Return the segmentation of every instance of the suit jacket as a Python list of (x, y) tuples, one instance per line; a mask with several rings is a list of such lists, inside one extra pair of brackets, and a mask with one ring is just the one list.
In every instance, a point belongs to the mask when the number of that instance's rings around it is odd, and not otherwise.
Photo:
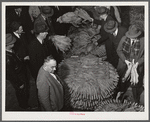
[[(27, 22), (27, 21), (29, 18), (30, 17), (28, 11), (28, 7), (24, 7), (26, 6), (22, 7), (22, 11), (20, 15), (21, 16), (18, 16), (14, 9), (14, 8), (7, 9), (6, 12), (7, 13), (6, 16), (7, 28), (10, 28), (11, 23), (14, 21), (21, 22), (21, 24), (23, 27), (23, 28), (25, 32), (27, 27), (28, 29)], [(11, 30), (11, 29), (9, 29), (7, 33), (12, 31)]]
[(29, 45), (28, 52), (29, 50), (30, 65), (32, 75), (36, 80), (38, 72), (40, 68), (43, 64), (44, 63), (44, 59), (49, 55), (48, 52), (47, 46), (43, 44), (40, 43), (37, 39), (36, 37)]
[(125, 34), (127, 32), (127, 28), (126, 28), (122, 26), (118, 27), (118, 32), (116, 36), (114, 36), (114, 35), (109, 33), (109, 39), (112, 43), (113, 42), (115, 49), (116, 51), (118, 46), (118, 45), (121, 39)]
[(41, 14), (37, 17), (37, 18), (34, 23), (34, 29), (37, 23), (44, 23), (49, 29), (49, 31), (50, 35), (54, 34), (54, 29), (52, 23), (52, 21), (50, 17), (48, 19), (48, 23), (45, 21)]
[(54, 29), (55, 34), (60, 35), (67, 35), (69, 29), (72, 24), (66, 23), (61, 23), (57, 22), (57, 18), (58, 18), (64, 14), (68, 12), (71, 12), (72, 10), (72, 8), (68, 6), (58, 6), (59, 9), (55, 8), (57, 7), (52, 7), (54, 11), (54, 15), (52, 17), (52, 21)]
[(109, 38), (105, 44), (106, 48), (107, 56), (108, 61), (112, 64), (114, 64), (112, 65), (116, 68), (117, 67), (119, 58), (117, 52), (116, 51), (119, 43), (121, 39), (125, 34), (127, 30), (127, 28), (121, 27), (122, 26), (118, 27), (118, 32), (116, 36), (114, 36), (114, 35), (109, 33), (108, 36)]
[(12, 35), (16, 38), (17, 42), (16, 40), (15, 44), (13, 48), (16, 54), (23, 60), (24, 60), (24, 57), (28, 56), (28, 49), (27, 38), (26, 40), (25, 34), (21, 34), (20, 38), (18, 38), (13, 32)]
[(63, 93), (64, 95), (63, 91), (63, 87), (61, 83), (60, 81), (60, 83), (48, 72), (43, 69), (43, 67), (41, 67), (38, 74), (37, 81), (38, 96), (40, 104), (41, 104), (41, 109), (45, 111), (57, 111), (61, 109), (62, 109), (64, 102)]
[(106, 19), (107, 20), (100, 20), (96, 22), (95, 23), (99, 25), (101, 25), (100, 33), (101, 37), (98, 41), (97, 41), (99, 45), (100, 45), (107, 40), (108, 40), (109, 36), (108, 38), (108, 33), (104, 30), (104, 26), (106, 22), (107, 24), (107, 21), (112, 20), (114, 20), (109, 14)]
[(13, 53), (6, 51), (6, 79), (9, 80), (15, 89), (19, 89), (19, 87), (27, 82), (26, 67), (25, 67), (23, 62), (14, 54), (16, 53)]
[[(137, 71), (139, 75), (139, 80), (138, 85), (137, 83), (134, 87), (140, 86), (143, 85), (142, 81), (143, 83), (144, 69), (144, 38), (141, 38), (140, 41), (140, 48), (139, 53), (136, 57), (135, 59), (135, 63), (138, 62), (139, 64), (137, 70)], [(122, 44), (124, 43), (126, 36), (123, 36), (118, 46), (117, 51), (119, 58), (119, 62), (117, 67), (117, 71), (118, 71), (120, 77), (123, 77), (127, 69), (127, 64), (126, 66), (125, 60), (127, 60), (127, 59), (122, 50)]]

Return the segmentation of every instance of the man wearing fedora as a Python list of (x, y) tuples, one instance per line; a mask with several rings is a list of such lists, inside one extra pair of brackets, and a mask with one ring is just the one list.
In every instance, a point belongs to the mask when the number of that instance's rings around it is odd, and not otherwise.
[(20, 110), (25, 110), (29, 109), (28, 103), (29, 91), (27, 91), (27, 85), (26, 87), (27, 79), (27, 73), (25, 65), (24, 67), (24, 62), (18, 58), (18, 56), (14, 53), (13, 49), (12, 49), (16, 41), (16, 38), (9, 33), (7, 34), (6, 35), (6, 80), (9, 80), (14, 88), (16, 93), (16, 96), (18, 100), (19, 105), (22, 109)]
[(29, 45), (29, 51), (28, 49), (29, 53), (30, 63), (31, 73), (34, 79), (36, 80), (38, 72), (40, 68), (43, 64), (44, 63), (44, 59), (49, 55), (49, 52), (46, 43), (45, 45), (45, 40), (44, 40), (46, 37), (48, 33), (48, 29), (49, 30), (47, 26), (46, 27), (45, 23), (36, 23), (34, 30), (35, 34), (36, 34), (36, 38), (32, 41), (31, 42)]
[(28, 49), (28, 41), (26, 37), (24, 32), (23, 31), (23, 27), (20, 22), (14, 21), (12, 22), (10, 28), (11, 26), (12, 35), (16, 38), (16, 42), (13, 48), (15, 52), (19, 57), (20, 58), (23, 60), (28, 60), (29, 59), (28, 52), (27, 47)]
[(54, 13), (54, 9), (53, 11), (52, 7), (46, 6), (41, 6), (41, 13), (37, 18), (34, 23), (34, 29), (37, 23), (44, 23), (49, 29), (49, 31), (48, 31), (50, 35), (53, 35), (54, 33), (54, 29), (52, 24), (52, 20), (51, 17), (52, 17)]
[[(144, 39), (142, 31), (135, 25), (131, 25), (125, 35), (126, 36), (123, 36), (118, 46), (117, 51), (119, 57), (119, 61), (117, 69), (118, 73), (120, 77), (119, 86), (119, 91), (117, 95), (117, 97), (118, 99), (121, 94), (123, 95), (129, 86), (132, 88), (133, 98), (134, 96), (134, 101), (137, 103), (139, 103), (140, 97), (141, 92), (142, 94), (143, 89), (143, 85), (144, 67)], [(138, 79), (135, 84), (131, 84), (131, 78), (128, 78), (130, 79), (124, 81), (123, 79), (127, 70), (130, 65), (134, 66), (135, 67), (136, 65), (136, 69), (139, 76), (138, 75)], [(131, 76), (130, 74), (129, 76)], [(130, 73), (131, 75), (131, 72)]]
[(94, 8), (96, 12), (99, 17), (99, 20), (94, 20), (94, 23), (100, 25), (101, 25), (101, 29), (100, 32), (101, 38), (97, 41), (99, 45), (100, 45), (106, 41), (108, 40), (108, 33), (104, 30), (104, 26), (106, 22), (110, 20), (114, 20), (113, 17), (111, 17), (109, 10), (109, 9), (103, 6), (99, 6), (101, 7), (98, 6), (94, 7)]
[(117, 53), (116, 51), (119, 43), (121, 39), (125, 34), (127, 32), (127, 28), (123, 27), (118, 25), (117, 21), (111, 20), (109, 20), (104, 26), (104, 30), (108, 33), (108, 37), (109, 37), (108, 41), (106, 41), (106, 44), (105, 42), (107, 56), (108, 62), (109, 60), (111, 64), (112, 63), (115, 68), (117, 68), (119, 58)]

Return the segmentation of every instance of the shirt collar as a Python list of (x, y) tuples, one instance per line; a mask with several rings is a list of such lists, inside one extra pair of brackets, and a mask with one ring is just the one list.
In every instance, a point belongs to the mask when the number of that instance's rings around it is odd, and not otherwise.
[(12, 53), (14, 51), (10, 50), (7, 50), (6, 48), (6, 51)]
[(20, 38), (19, 34), (15, 32), (12, 32), (19, 38)]
[(37, 39), (41, 44), (43, 44), (43, 40), (41, 40), (38, 36)]
[(108, 16), (109, 15), (107, 15), (103, 18), (104, 20), (105, 22)]
[(50, 73), (56, 80), (59, 84), (61, 84), (60, 81), (58, 81), (57, 77), (54, 75), (56, 74)]
[(118, 32), (118, 27), (113, 34), (115, 36), (117, 36)]
[(45, 21), (46, 19), (46, 17), (45, 16), (41, 14), (42, 17)]

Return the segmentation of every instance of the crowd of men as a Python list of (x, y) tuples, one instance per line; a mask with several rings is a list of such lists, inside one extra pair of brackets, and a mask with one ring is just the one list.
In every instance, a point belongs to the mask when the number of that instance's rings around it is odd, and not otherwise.
[[(59, 50), (57, 50), (49, 37), (53, 35), (67, 35), (68, 30), (73, 25), (69, 24), (56, 22), (57, 18), (65, 13), (70, 11), (74, 11), (74, 7), (70, 6), (28, 6), (7, 6), (6, 9), (6, 79), (9, 80), (15, 89), (17, 98), (18, 100), (19, 106), (25, 110), (31, 110), (30, 106), (28, 105), (29, 93), (29, 87), (30, 75), (34, 78), (37, 89), (38, 100), (40, 109), (44, 111), (58, 111), (63, 110), (63, 101), (64, 97), (63, 90), (63, 83), (55, 73), (56, 67), (64, 58), (62, 52)], [(135, 102), (139, 103), (140, 95), (143, 90), (144, 63), (144, 32), (134, 25), (127, 27), (122, 26), (121, 21), (119, 13), (117, 19), (112, 12), (112, 7), (98, 6), (94, 8), (100, 18), (94, 20), (94, 24), (101, 25), (100, 33), (101, 37), (98, 41), (98, 46), (105, 43), (107, 57), (107, 61), (113, 65), (117, 69), (119, 76), (119, 82), (114, 97), (121, 100), (122, 94), (126, 91), (129, 86), (131, 86)], [(139, 76), (138, 79), (138, 83), (132, 85), (129, 78), (124, 80), (124, 76), (126, 72), (131, 65), (136, 69)], [(120, 10), (118, 6), (118, 14)]]

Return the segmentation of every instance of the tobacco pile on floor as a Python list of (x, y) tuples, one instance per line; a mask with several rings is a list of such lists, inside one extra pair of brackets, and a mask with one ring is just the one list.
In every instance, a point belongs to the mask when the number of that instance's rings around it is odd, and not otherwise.
[(72, 57), (64, 60), (59, 66), (58, 75), (59, 73), (60, 78), (64, 80), (65, 86), (65, 104), (67, 104), (76, 109), (85, 110), (92, 110), (96, 109), (99, 103), (100, 102), (105, 99), (110, 97), (113, 93), (113, 92), (117, 85), (118, 81), (118, 75), (115, 69), (112, 65), (105, 61), (103, 61), (99, 58), (93, 55), (86, 55), (88, 56), (78, 57)]
[(117, 112), (121, 112), (123, 111), (130, 112), (128, 111), (133, 112), (142, 112), (144, 111), (144, 107), (141, 105), (139, 105), (135, 103), (129, 102), (126, 100), (124, 100), (124, 102), (119, 101), (112, 99), (108, 99), (110, 100), (106, 100), (99, 103), (99, 105), (95, 111), (98, 112), (98, 111), (102, 112), (107, 111), (112, 112), (116, 111)]

